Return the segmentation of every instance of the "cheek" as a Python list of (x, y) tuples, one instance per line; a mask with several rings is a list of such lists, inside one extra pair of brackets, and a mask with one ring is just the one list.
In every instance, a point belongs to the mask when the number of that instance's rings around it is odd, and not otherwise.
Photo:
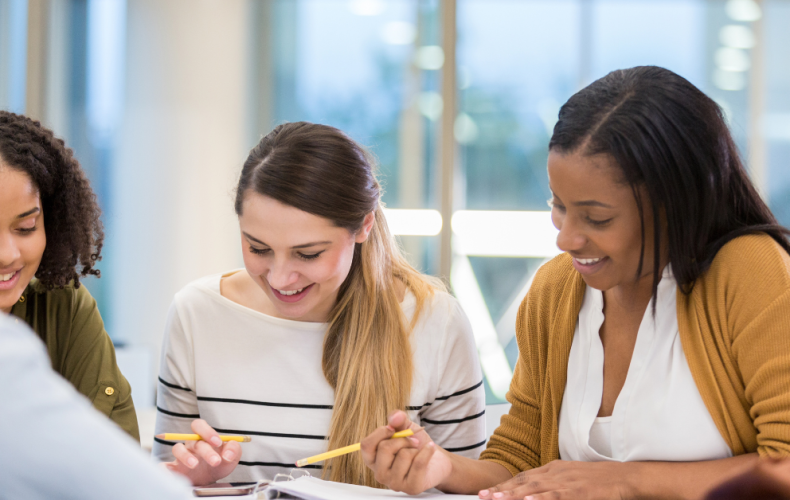
[(23, 260), (28, 264), (39, 265), (46, 247), (46, 237), (45, 232), (41, 229), (26, 237), (20, 238), (18, 243)]
[(251, 276), (257, 276), (261, 275), (265, 273), (267, 269), (266, 260), (260, 256), (256, 256), (246, 249), (243, 252), (243, 260), (245, 268)]
[(346, 278), (352, 265), (354, 248), (353, 245), (348, 249), (344, 249), (330, 256), (314, 269), (312, 274), (313, 280), (317, 282), (330, 280), (342, 283)]

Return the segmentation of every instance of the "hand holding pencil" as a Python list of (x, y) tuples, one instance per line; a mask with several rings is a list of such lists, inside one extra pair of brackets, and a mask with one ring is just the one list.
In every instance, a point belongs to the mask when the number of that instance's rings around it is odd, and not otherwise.
[(194, 434), (182, 434), (178, 435), (166, 434), (156, 437), (167, 441), (182, 440), (186, 443), (179, 442), (173, 446), (174, 461), (164, 464), (168, 469), (188, 477), (194, 486), (210, 484), (230, 474), (238, 464), (242, 453), (240, 443), (251, 439), (245, 436), (220, 436), (208, 423), (201, 419), (192, 421), (191, 426)]
[[(361, 456), (365, 465), (373, 471), (376, 480), (395, 491), (401, 491), (411, 494), (417, 494), (441, 484), (452, 472), (451, 454), (435, 444), (424, 430), (410, 421), (408, 415), (402, 411), (396, 411), (388, 416), (388, 425), (378, 428), (361, 442)], [(415, 436), (402, 439), (392, 439), (395, 433), (403, 430), (412, 430)]]

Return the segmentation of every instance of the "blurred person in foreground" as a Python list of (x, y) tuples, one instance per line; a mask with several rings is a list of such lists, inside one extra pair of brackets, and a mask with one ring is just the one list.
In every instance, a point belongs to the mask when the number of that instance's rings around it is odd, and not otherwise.
[(790, 459), (774, 459), (766, 458), (759, 461), (753, 468), (742, 474), (731, 479), (716, 487), (706, 496), (704, 500), (740, 500), (744, 499), (755, 500), (790, 500)]
[(753, 465), (761, 457), (790, 456), (790, 245), (787, 236), (749, 180), (719, 106), (685, 79), (658, 66), (613, 71), (577, 93), (562, 106), (549, 146), (548, 168), (552, 219), (559, 232), (556, 245), (564, 252), (539, 269), (517, 316), (518, 360), (508, 397), (512, 405), (477, 462), (444, 451), (419, 432), (417, 445), (405, 439), (387, 441), (392, 432), (412, 425), (402, 411), (390, 415), (389, 428), (381, 427), (362, 442), (362, 456), (378, 480), (392, 488), (415, 493), (433, 487), (449, 492), (477, 493), (481, 499), (566, 499), (701, 498), (711, 487)]
[(27, 326), (4, 315), (0, 315), (0, 438), (3, 448), (0, 458), (0, 497), (17, 500), (73, 499), (78, 500), (136, 500), (140, 499), (181, 500), (192, 498), (187, 481), (155, 465), (128, 436), (91, 407), (70, 385), (52, 371), (47, 354), (41, 342)]
[(113, 344), (106, 331), (95, 301), (80, 281), (81, 277), (101, 275), (95, 266), (100, 257), (104, 237), (96, 198), (85, 175), (70, 149), (38, 122), (21, 115), (0, 110), (0, 312), (30, 326), (46, 345), (52, 368), (67, 380), (98, 409), (139, 442), (138, 426), (130, 386), (117, 366)]

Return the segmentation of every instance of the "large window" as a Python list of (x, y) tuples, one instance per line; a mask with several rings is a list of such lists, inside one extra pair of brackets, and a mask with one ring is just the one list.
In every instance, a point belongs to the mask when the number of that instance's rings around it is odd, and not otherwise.
[(89, 281), (114, 340), (147, 350), (153, 368), (169, 300), (187, 281), (240, 264), (229, 192), (247, 149), (279, 122), (305, 120), (335, 125), (363, 144), (378, 158), (390, 223), (413, 264), (421, 270), (446, 278), (472, 321), (485, 375), (489, 402), (503, 401), (518, 354), (514, 333), (516, 310), (537, 267), (558, 252), (548, 212), (547, 145), (561, 105), (578, 89), (614, 69), (649, 64), (667, 67), (687, 78), (721, 104), (755, 182), (782, 223), (790, 224), (790, 34), (790, 0), (227, 0), (217, 3), (182, 0), (0, 0), (0, 107), (36, 115), (68, 141), (90, 175), (105, 212), (108, 237), (100, 282)]

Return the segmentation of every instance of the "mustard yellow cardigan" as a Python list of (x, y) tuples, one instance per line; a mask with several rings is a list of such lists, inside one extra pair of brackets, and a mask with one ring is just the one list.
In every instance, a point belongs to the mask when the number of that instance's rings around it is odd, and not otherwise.
[[(716, 255), (710, 269), (697, 280), (690, 295), (677, 292), (677, 312), (680, 339), (692, 374), (704, 402), (721, 434), (735, 455), (753, 452), (772, 457), (790, 455), (790, 256), (769, 236), (762, 234), (739, 237), (726, 244)], [(520, 354), (507, 398), (512, 405), (509, 414), (505, 415), (480, 458), (502, 464), (513, 474), (542, 465), (559, 458), (558, 420), (565, 387), (570, 349), (586, 285), (567, 254), (562, 254), (540, 268), (519, 310), (516, 332)]]

